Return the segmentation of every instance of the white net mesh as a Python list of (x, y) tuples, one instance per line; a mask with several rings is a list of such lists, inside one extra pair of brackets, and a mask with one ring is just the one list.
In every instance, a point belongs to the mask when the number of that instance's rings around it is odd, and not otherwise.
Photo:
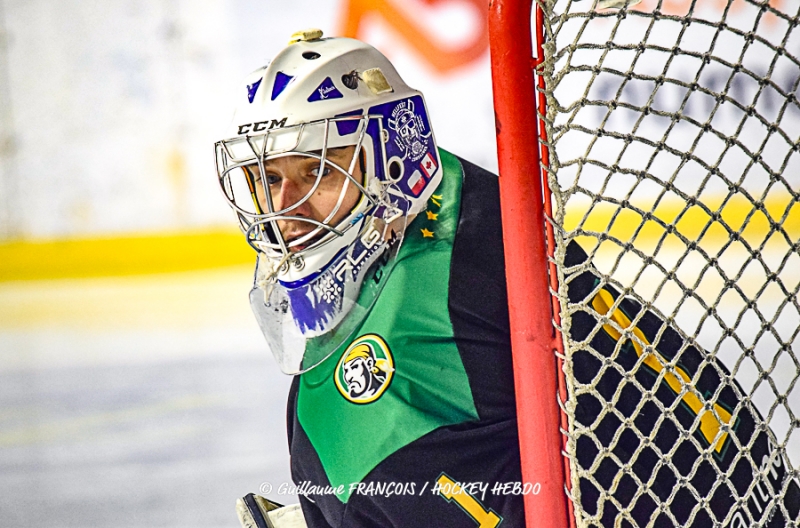
[(800, 76), (800, 35), (797, 0), (648, 0), (636, 6), (601, 10), (588, 1), (545, 1), (545, 61), (539, 69), (545, 80), (548, 114), (544, 117), (550, 148), (549, 181), (554, 199), (553, 215), (569, 399), (564, 406), (569, 416), (568, 451), (579, 526), (794, 526), (800, 506), (800, 489), (796, 482), (800, 461), (800, 309), (797, 297), (800, 278), (800, 106), (796, 97)]

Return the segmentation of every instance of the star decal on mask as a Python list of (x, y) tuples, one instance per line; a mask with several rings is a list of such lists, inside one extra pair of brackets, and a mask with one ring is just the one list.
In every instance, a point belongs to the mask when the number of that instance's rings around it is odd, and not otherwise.
[(433, 238), (434, 236), (434, 232), (426, 229), (427, 228), (423, 228), (422, 227), (421, 232), (424, 238)]
[(442, 202), (438, 201), (442, 199), (442, 195), (432, 195), (431, 197), (431, 201), (436, 205), (440, 207), (441, 207), (441, 203)]
[(438, 213), (434, 213), (430, 211), (426, 211), (428, 221), (429, 220), (435, 221), (438, 220)]

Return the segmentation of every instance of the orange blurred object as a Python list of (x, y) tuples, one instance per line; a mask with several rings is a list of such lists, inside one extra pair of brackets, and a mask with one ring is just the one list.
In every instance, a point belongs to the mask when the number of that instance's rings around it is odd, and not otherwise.
[[(440, 73), (446, 73), (468, 64), (485, 54), (488, 48), (487, 12), (488, 4), (487, 0), (416, 0), (418, 11), (412, 15), (409, 7), (401, 8), (398, 3), (391, 0), (344, 0), (342, 36), (358, 38), (365, 18), (371, 15), (377, 15), (404, 39), (408, 45), (424, 58), (427, 63)], [(438, 11), (445, 7), (459, 4), (471, 6), (480, 13), (476, 27), (456, 46), (443, 46), (440, 39), (432, 38), (431, 32), (417, 21), (423, 18), (435, 16)], [(449, 28), (444, 27), (440, 31), (447, 32)]]

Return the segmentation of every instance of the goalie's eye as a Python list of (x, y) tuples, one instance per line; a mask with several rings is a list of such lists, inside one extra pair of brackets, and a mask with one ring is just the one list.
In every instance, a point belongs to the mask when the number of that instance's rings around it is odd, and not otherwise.
[(273, 174), (267, 174), (265, 178), (266, 182), (268, 186), (273, 186), (279, 184), (282, 178), (278, 176)]
[[(320, 177), (320, 167), (315, 167), (315, 168), (309, 171), (309, 174), (315, 178)], [(327, 176), (331, 173), (331, 169), (328, 167), (324, 167), (322, 170), (321, 177), (323, 177)]]

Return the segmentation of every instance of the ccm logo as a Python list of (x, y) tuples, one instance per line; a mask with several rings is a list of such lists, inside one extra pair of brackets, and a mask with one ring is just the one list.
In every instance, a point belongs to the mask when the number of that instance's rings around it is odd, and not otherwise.
[(254, 132), (258, 132), (271, 129), (285, 127), (287, 120), (286, 116), (279, 121), (275, 119), (240, 125), (237, 132), (239, 135)]

